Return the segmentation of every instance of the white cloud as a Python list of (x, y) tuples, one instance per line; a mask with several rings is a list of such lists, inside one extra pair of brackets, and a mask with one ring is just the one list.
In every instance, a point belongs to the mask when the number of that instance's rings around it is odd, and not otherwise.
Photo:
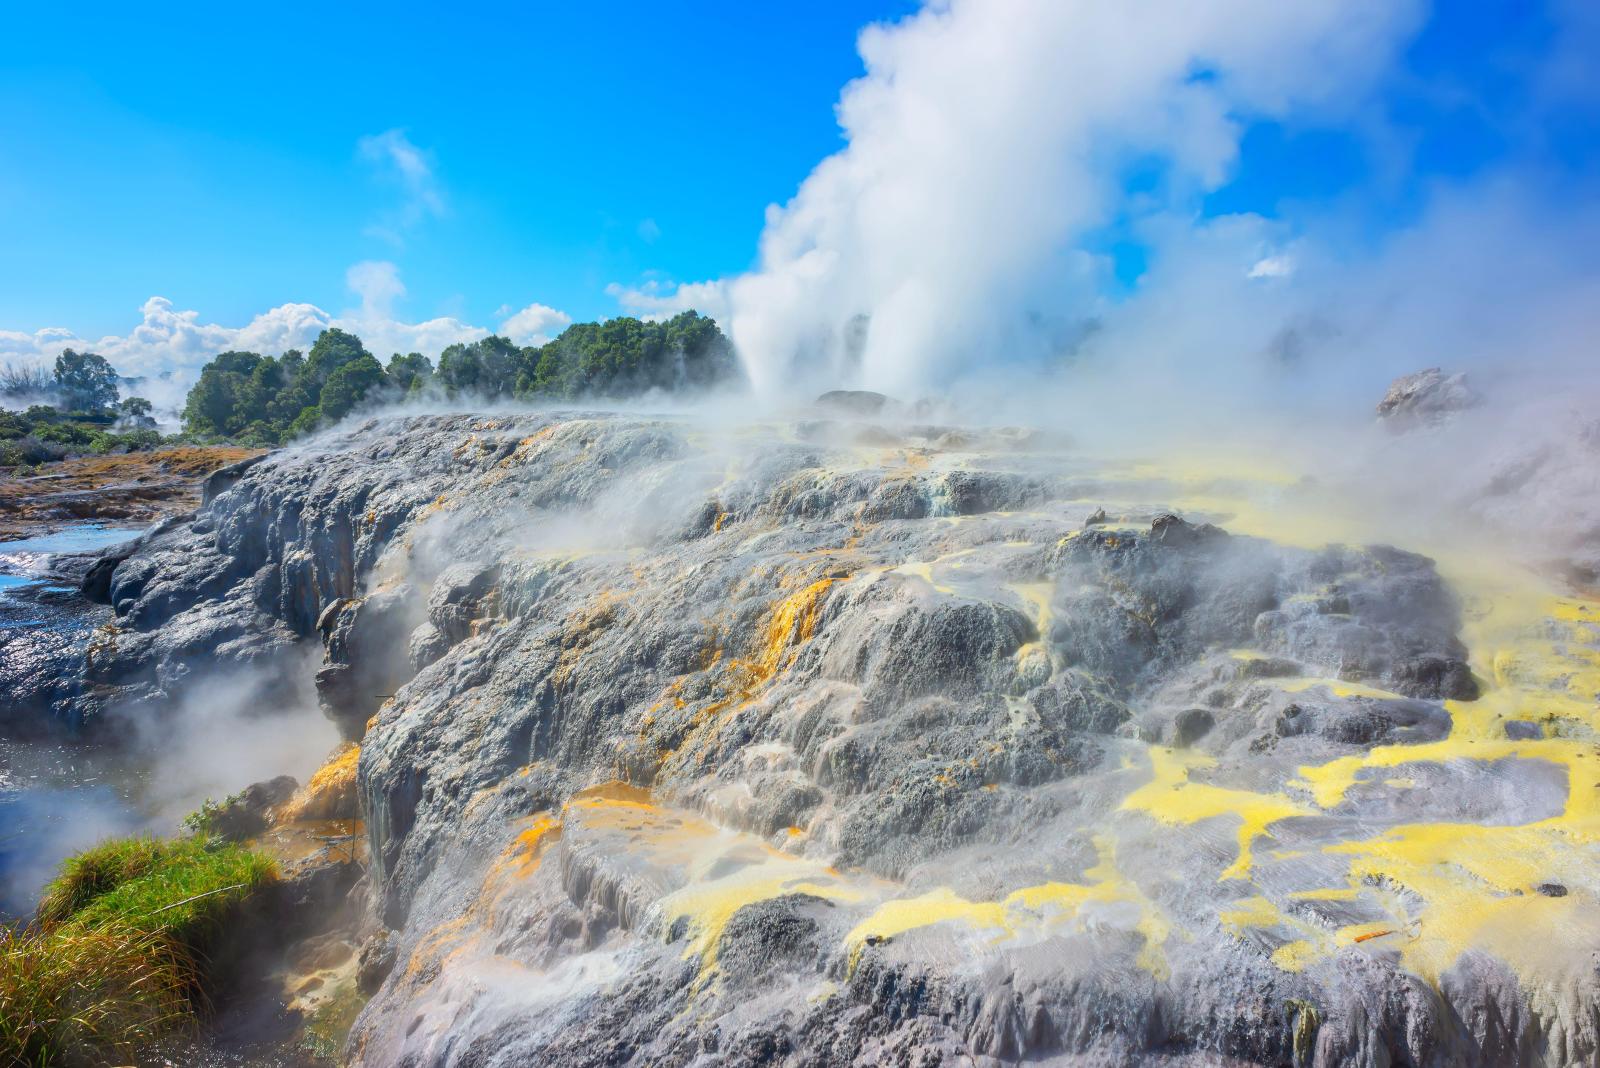
[(1255, 262), (1247, 273), (1247, 277), (1252, 279), (1283, 278), (1291, 276), (1294, 272), (1295, 266), (1292, 258), (1286, 255), (1277, 255), (1264, 257)]
[(572, 322), (571, 316), (564, 312), (540, 303), (532, 303), (504, 319), (500, 326), (498, 333), (523, 346), (545, 344), (556, 334)]
[(361, 299), (360, 317), (366, 319), (385, 319), (391, 316), (394, 303), (405, 295), (406, 288), (399, 278), (398, 268), (394, 263), (386, 261), (362, 261), (351, 266), (346, 272), (346, 286)]
[(381, 178), (397, 185), (403, 195), (398, 207), (367, 228), (367, 233), (400, 245), (407, 233), (428, 217), (443, 217), (449, 211), (446, 199), (436, 177), (432, 155), (412, 143), (403, 129), (397, 128), (361, 138), (357, 145), (360, 155), (377, 169)]
[(606, 286), (605, 292), (619, 303), (624, 313), (649, 321), (665, 320), (685, 310), (695, 310), (720, 322), (727, 311), (727, 291), (725, 282), (715, 281), (674, 284), (651, 279), (636, 286), (626, 286), (614, 282)]
[[(125, 377), (161, 378), (178, 397), (197, 378), (201, 367), (219, 352), (238, 349), (276, 356), (291, 348), (308, 349), (321, 331), (333, 326), (358, 335), (371, 353), (383, 362), (393, 353), (416, 351), (433, 358), (447, 346), (489, 336), (491, 330), (448, 315), (411, 323), (398, 318), (393, 308), (406, 292), (397, 267), (386, 261), (363, 261), (346, 271), (347, 285), (360, 302), (359, 306), (336, 316), (310, 303), (288, 303), (266, 310), (239, 328), (202, 322), (198, 311), (177, 309), (170, 299), (153, 295), (141, 308), (141, 320), (127, 334), (88, 339), (65, 327), (48, 327), (32, 332), (0, 330), (0, 361), (50, 361), (65, 348), (99, 352)], [(501, 323), (501, 331), (521, 343), (538, 343), (538, 338), (572, 322), (567, 313), (533, 302)]]
[(638, 224), (637, 231), (641, 239), (648, 243), (653, 243), (661, 237), (661, 228), (653, 218), (645, 218)]
[(240, 350), (276, 355), (292, 348), (306, 348), (322, 330), (332, 325), (334, 321), (328, 313), (314, 305), (306, 303), (291, 303), (278, 306), (258, 315), (248, 324), (239, 330), (233, 341), (233, 347)]

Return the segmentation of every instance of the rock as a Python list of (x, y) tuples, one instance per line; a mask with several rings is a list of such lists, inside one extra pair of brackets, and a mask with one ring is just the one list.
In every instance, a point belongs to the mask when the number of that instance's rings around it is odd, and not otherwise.
[(385, 929), (379, 928), (362, 943), (359, 951), (357, 977), (358, 987), (362, 993), (370, 996), (379, 988), (392, 970), (396, 959), (397, 948), (392, 933)]
[[(282, 807), (285, 819), (361, 816), (368, 867), (328, 862), (285, 874), (300, 904), (322, 909), (368, 909), (369, 940), (340, 931), (372, 996), (354, 1031), (350, 1056), (362, 1064), (1137, 1063), (1153, 1058), (1289, 1063), (1455, 1063), (1565, 1049), (1584, 1064), (1597, 997), (1564, 955), (1547, 971), (1519, 962), (1558, 1008), (1537, 1012), (1500, 960), (1463, 954), (1433, 982), (1408, 972), (1408, 941), (1440, 920), (1370, 842), (1427, 822), (1512, 827), (1555, 818), (1567, 796), (1564, 766), (1548, 760), (1444, 760), (1429, 746), (1411, 767), (1385, 749), (1336, 799), (1325, 778), (1308, 790), (1305, 769), (1357, 765), (1370, 749), (1440, 741), (1451, 735), (1449, 701), (1472, 701), (1458, 598), (1426, 557), (1383, 546), (1283, 546), (1155, 509), (1147, 488), (1087, 475), (1035, 441), (1026, 446), (952, 428), (877, 426), (896, 446), (864, 448), (843, 421), (741, 429), (735, 448), (678, 419), (580, 411), (386, 416), (349, 425), (249, 466), (192, 521), (141, 547), (111, 575), (115, 638), (68, 674), (73, 708), (109, 699), (140, 701), (150, 714), (198, 692), (206, 669), (247, 669), (267, 680), (316, 674), (326, 712), (359, 737)], [(1362, 943), (1318, 932), (1383, 931), (1398, 907), (1429, 919)], [(1079, 520), (1092, 500), (1106, 513), (1153, 518), (1146, 529)], [(1587, 903), (1581, 856), (1556, 876)], [(1291, 941), (1314, 943), (1296, 970), (1279, 966)]]
[(111, 604), (111, 581), (116, 568), (136, 551), (138, 544), (130, 542), (122, 546), (117, 546), (101, 554), (92, 562), (84, 573), (79, 589), (87, 599), (97, 604)]
[(891, 403), (888, 397), (880, 393), (862, 390), (832, 390), (819, 395), (814, 403), (818, 407), (857, 417), (878, 415)]
[(236, 485), (246, 472), (266, 458), (266, 453), (258, 456), (249, 457), (218, 469), (206, 477), (202, 485), (201, 506), (210, 504), (216, 497)]
[(1482, 404), (1482, 399), (1469, 387), (1464, 373), (1446, 375), (1440, 368), (1431, 368), (1395, 379), (1376, 408), (1378, 418), (1393, 430), (1398, 432), (1420, 426), (1436, 425), (1446, 421), (1460, 412)]
[(1216, 720), (1210, 711), (1196, 708), (1180, 712), (1174, 722), (1174, 729), (1172, 743), (1176, 748), (1188, 748), (1212, 730)]
[(267, 829), (276, 810), (288, 802), (300, 785), (293, 777), (284, 775), (248, 786), (239, 794), (229, 799), (215, 811), (209, 822), (208, 828), (211, 833), (230, 841), (241, 841), (258, 836)]
[(284, 821), (350, 819), (358, 816), (357, 773), (360, 756), (360, 745), (345, 742), (279, 810), (278, 818)]

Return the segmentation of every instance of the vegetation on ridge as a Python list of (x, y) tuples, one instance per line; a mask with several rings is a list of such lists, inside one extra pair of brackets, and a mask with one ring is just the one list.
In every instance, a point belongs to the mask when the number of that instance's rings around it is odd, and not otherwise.
[[(692, 310), (658, 322), (628, 317), (574, 324), (544, 345), (519, 346), (501, 335), (448, 346), (435, 362), (419, 352), (395, 353), (382, 364), (356, 335), (336, 327), (323, 330), (307, 353), (292, 349), (277, 357), (246, 351), (222, 351), (205, 364), (181, 411), (182, 438), (196, 443), (231, 442), (257, 447), (277, 446), (340, 419), (362, 404), (427, 396), (525, 400), (624, 399), (655, 391), (702, 390), (733, 379), (740, 373), (731, 345), (713, 320)], [(75, 455), (153, 449), (177, 441), (158, 432), (149, 400), (121, 396), (117, 373), (101, 355), (68, 350), (57, 358), (52, 372), (41, 365), (0, 365), (0, 401), (32, 405), (23, 410), (0, 410), (0, 467), (25, 468)]]
[(581, 397), (625, 398), (659, 390), (707, 388), (738, 374), (732, 347), (713, 320), (689, 310), (661, 323), (625, 317), (573, 325), (546, 345), (521, 347), (499, 335), (449, 346), (440, 354), (437, 367), (421, 353), (395, 354), (383, 366), (357, 336), (335, 327), (323, 331), (307, 354), (291, 349), (280, 357), (233, 351), (222, 353), (206, 364), (181, 413), (185, 432), (200, 440), (225, 439), (265, 446), (279, 444), (340, 418), (370, 399), (416, 397), (433, 391), (445, 396), (472, 395), (488, 398), (568, 400)]

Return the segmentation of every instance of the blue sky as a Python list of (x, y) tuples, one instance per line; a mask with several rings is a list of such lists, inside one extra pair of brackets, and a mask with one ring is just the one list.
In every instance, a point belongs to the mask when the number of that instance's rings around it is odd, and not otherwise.
[[(752, 267), (767, 205), (787, 201), (819, 160), (843, 146), (834, 108), (844, 84), (864, 71), (855, 40), (862, 25), (914, 11), (909, 0), (837, 0), (805, 7), (747, 2), (615, 3), (459, 6), (451, 11), (372, 5), (279, 5), (269, 12), (205, 5), (28, 5), (9, 12), (0, 69), (0, 332), (64, 327), (83, 339), (129, 332), (147, 298), (157, 294), (211, 322), (240, 326), (269, 307), (303, 301), (336, 314), (359, 303), (348, 282), (352, 265), (375, 260), (395, 266), (376, 286), (385, 310), (409, 322), (441, 316), (491, 326), (534, 301), (583, 320), (619, 312), (608, 287), (727, 278)], [(1201, 219), (1250, 212), (1294, 231), (1336, 217), (1339, 241), (1373, 244), (1415, 222), (1437, 191), (1502, 172), (1553, 198), (1592, 199), (1600, 149), (1591, 66), (1594, 20), (1579, 1), (1437, 4), (1353, 107), (1276, 116), (1242, 115), (1239, 154), (1223, 181), (1174, 204)], [(1112, 294), (1135, 291), (1157, 252), (1139, 230), (1137, 204), (1166, 179), (1159, 157), (1122, 174), (1125, 208), (1074, 240), (1112, 262)]]
[[(701, 278), (748, 266), (767, 203), (785, 198), (817, 161), (840, 144), (832, 107), (844, 82), (862, 72), (854, 37), (863, 23), (910, 9), (907, 3), (829, 0), (797, 19), (791, 6), (730, 1), (695, 5), (620, 3), (426, 6), (294, 4), (253, 11), (230, 5), (22, 5), (9, 10), (0, 82), (0, 329), (67, 325), (86, 337), (123, 330), (152, 292), (218, 321), (239, 323), (273, 303), (305, 300), (334, 310), (346, 304), (345, 268), (363, 259), (393, 260), (403, 270), (409, 313), (491, 320), (498, 306), (538, 300), (583, 317), (616, 312), (603, 287), (654, 272)], [(405, 194), (357, 148), (362, 138), (398, 128), (431, 156), (445, 212), (417, 221), (398, 244), (367, 232), (397, 211)]]

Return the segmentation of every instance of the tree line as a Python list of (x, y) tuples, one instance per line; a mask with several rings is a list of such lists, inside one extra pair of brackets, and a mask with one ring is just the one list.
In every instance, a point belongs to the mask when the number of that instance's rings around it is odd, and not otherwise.
[(221, 353), (205, 365), (182, 410), (183, 430), (193, 438), (231, 440), (263, 446), (277, 445), (341, 418), (362, 403), (435, 393), (445, 396), (471, 395), (492, 399), (560, 400), (635, 397), (648, 392), (703, 389), (729, 380), (740, 374), (732, 347), (713, 320), (689, 310), (661, 323), (627, 317), (572, 325), (544, 346), (520, 346), (499, 335), (449, 346), (440, 354), (437, 365), (420, 353), (393, 354), (386, 365), (371, 354), (358, 336), (337, 328), (324, 329), (306, 354), (292, 349), (277, 357), (234, 351)]

